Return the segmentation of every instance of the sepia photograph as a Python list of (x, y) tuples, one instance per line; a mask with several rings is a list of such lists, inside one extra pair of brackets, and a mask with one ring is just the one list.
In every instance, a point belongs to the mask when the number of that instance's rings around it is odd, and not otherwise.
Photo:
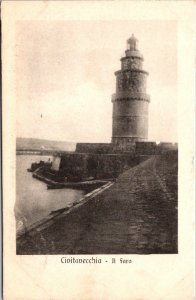
[(44, 22), (21, 22), (16, 23), (15, 52), (16, 92), (17, 90), (16, 109), (17, 135), (16, 140), (16, 201), (14, 210), (16, 221), (16, 254), (170, 254), (178, 252), (178, 153), (177, 126), (177, 29), (175, 21), (132, 21), (98, 22), (94, 21)]
[(2, 21), (2, 150), (3, 278), (3, 299), (8, 300), (140, 300), (190, 300), (194, 299), (195, 217), (195, 46), (195, 1), (55, 1), (51, 0), (37, 1), (11, 1), (2, 1), (1, 9)]

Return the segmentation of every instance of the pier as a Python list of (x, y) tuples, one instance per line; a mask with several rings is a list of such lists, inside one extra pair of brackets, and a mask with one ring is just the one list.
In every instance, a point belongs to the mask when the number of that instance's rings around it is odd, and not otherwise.
[(84, 200), (73, 205), (72, 208), (60, 211), (52, 214), (49, 219), (43, 220), (28, 232), (21, 235), (17, 240), (17, 254), (113, 254), (127, 253), (132, 254), (178, 253), (177, 240), (177, 189), (178, 157), (176, 153), (168, 153), (161, 156), (153, 156), (147, 160), (121, 174), (116, 182), (108, 183), (108, 188), (101, 187), (97, 194), (96, 191)]

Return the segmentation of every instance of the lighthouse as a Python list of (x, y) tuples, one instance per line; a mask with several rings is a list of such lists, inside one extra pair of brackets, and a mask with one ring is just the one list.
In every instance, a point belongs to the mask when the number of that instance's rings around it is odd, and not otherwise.
[(113, 111), (112, 140), (113, 145), (114, 145), (121, 149), (128, 149), (138, 141), (147, 141), (148, 137), (148, 110), (150, 99), (149, 95), (146, 94), (146, 83), (148, 74), (149, 73), (143, 70), (143, 56), (138, 49), (138, 41), (133, 34), (127, 41), (127, 48), (125, 52), (125, 56), (121, 58), (121, 70), (115, 72), (116, 78), (116, 93), (112, 95)]

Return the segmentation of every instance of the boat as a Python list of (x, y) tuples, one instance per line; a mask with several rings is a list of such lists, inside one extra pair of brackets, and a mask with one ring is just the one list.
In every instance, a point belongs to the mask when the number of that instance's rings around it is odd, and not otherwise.
[(52, 166), (52, 162), (48, 161), (47, 162), (40, 160), (40, 162), (38, 163), (36, 162), (31, 164), (31, 167), (27, 169), (28, 172), (32, 172), (36, 171), (38, 168), (45, 166), (49, 168)]

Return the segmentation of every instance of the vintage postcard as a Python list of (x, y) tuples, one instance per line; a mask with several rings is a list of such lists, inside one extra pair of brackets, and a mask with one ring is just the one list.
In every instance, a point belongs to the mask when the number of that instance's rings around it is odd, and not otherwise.
[(38, 299), (141, 300), (157, 300), (162, 299), (191, 300), (194, 296), (194, 194), (194, 173), (195, 65), (195, 40), (194, 1), (125, 1), (119, 2), (95, 1), (2, 1), (2, 70), (3, 104), (3, 223), (4, 299)]

